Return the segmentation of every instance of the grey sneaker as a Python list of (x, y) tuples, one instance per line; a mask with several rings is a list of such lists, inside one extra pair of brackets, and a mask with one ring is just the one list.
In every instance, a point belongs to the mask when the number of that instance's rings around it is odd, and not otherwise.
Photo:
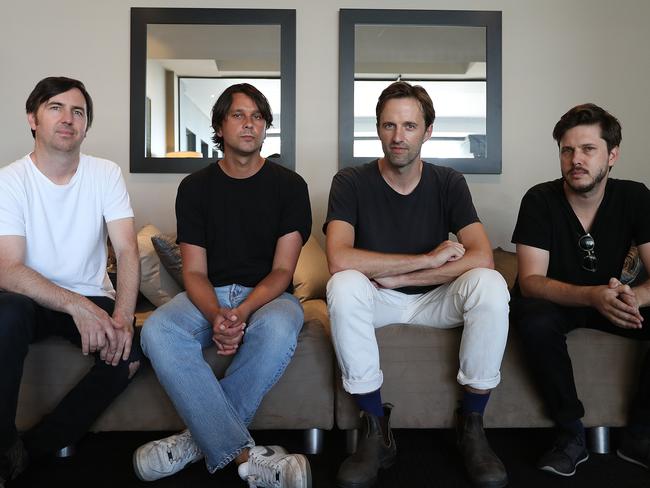
[(133, 457), (133, 467), (138, 478), (144, 481), (154, 481), (177, 473), (189, 464), (200, 460), (205, 457), (193, 439), (188, 429), (178, 434), (144, 444), (135, 451)]
[(249, 488), (311, 488), (311, 474), (309, 462), (304, 455), (294, 454), (287, 454), (285, 450), (278, 446), (255, 446), (250, 449), (248, 461), (239, 465), (238, 470), (239, 476), (249, 484)]
[(537, 467), (542, 470), (566, 477), (573, 476), (576, 471), (576, 467), (589, 459), (589, 455), (585, 445), (585, 441), (583, 437), (579, 435), (571, 437), (564, 435), (558, 438), (554, 446), (540, 458)]
[(28, 464), (28, 454), (24, 447), (22, 440), (19, 437), (10, 448), (0, 455), (0, 488), (4, 488), (6, 483), (14, 479), (26, 469)]

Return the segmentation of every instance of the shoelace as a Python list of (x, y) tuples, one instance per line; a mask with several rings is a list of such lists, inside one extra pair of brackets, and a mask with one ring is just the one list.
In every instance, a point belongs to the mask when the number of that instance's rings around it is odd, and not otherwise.
[(248, 475), (248, 480), (249, 488), (258, 488), (258, 483), (265, 483), (262, 486), (269, 488), (280, 488), (279, 471), (277, 464), (277, 462), (272, 462), (270, 458), (249, 458), (249, 469), (255, 473), (255, 474)]
[(186, 432), (172, 438), (172, 439), (165, 441), (169, 462), (173, 464), (189, 459), (201, 454), (200, 450), (196, 444), (192, 439), (190, 433)]

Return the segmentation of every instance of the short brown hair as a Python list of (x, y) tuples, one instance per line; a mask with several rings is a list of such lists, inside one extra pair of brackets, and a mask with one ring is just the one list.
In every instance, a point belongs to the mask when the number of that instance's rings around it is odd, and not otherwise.
[[(74, 88), (78, 89), (84, 97), (86, 104), (87, 129), (91, 128), (93, 117), (93, 102), (83, 83), (75, 79), (64, 77), (47, 77), (38, 82), (26, 101), (26, 114), (35, 114), (40, 106), (58, 94), (66, 92)], [(35, 136), (35, 131), (31, 130), (33, 138)]]
[(403, 81), (398, 81), (393, 83), (383, 90), (378, 100), (376, 108), (376, 122), (379, 127), (380, 117), (385, 105), (390, 99), (401, 98), (414, 98), (419, 102), (424, 118), (426, 128), (433, 124), (435, 117), (435, 111), (431, 99), (425, 89), (419, 85), (412, 85)]
[(255, 87), (247, 83), (242, 83), (229, 86), (221, 95), (215, 103), (212, 110), (212, 127), (214, 132), (213, 141), (219, 150), (223, 151), (224, 147), (223, 142), (223, 137), (218, 136), (217, 133), (232, 104), (233, 96), (236, 93), (243, 93), (254, 101), (263, 118), (266, 122), (266, 129), (272, 126), (273, 118), (271, 109), (267, 98)]
[(617, 118), (602, 108), (592, 103), (586, 103), (574, 107), (564, 114), (554, 127), (553, 133), (553, 137), (557, 142), (559, 147), (561, 139), (568, 130), (580, 125), (592, 125), (599, 124), (601, 131), (601, 138), (605, 140), (607, 144), (608, 152), (620, 145), (622, 138), (622, 133), (621, 126)]

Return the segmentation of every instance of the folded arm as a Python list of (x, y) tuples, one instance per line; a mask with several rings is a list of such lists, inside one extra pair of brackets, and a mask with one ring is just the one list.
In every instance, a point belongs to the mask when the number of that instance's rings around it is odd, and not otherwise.
[[(353, 226), (347, 222), (339, 220), (329, 221), (327, 228), (326, 251), (330, 274), (349, 269), (354, 269), (364, 274), (371, 279), (386, 277), (439, 266), (445, 262), (443, 256), (431, 254), (404, 254), (382, 253), (354, 248), (355, 231)], [(455, 253), (462, 252), (456, 248)]]
[[(489, 240), (482, 224), (477, 222), (466, 226), (457, 233), (459, 243), (453, 243), (449, 241), (445, 241), (432, 252), (434, 255), (446, 258), (439, 266), (398, 275), (385, 279), (376, 280), (380, 286), (388, 288), (396, 288), (408, 286), (427, 286), (448, 283), (467, 271), (476, 268), (494, 268), (493, 256)], [(453, 244), (460, 244), (464, 251), (460, 254), (453, 254), (448, 256), (445, 252)]]

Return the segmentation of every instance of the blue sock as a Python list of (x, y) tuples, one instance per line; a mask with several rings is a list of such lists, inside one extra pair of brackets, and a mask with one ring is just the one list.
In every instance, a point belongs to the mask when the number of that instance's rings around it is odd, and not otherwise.
[(380, 389), (379, 389), (372, 392), (364, 394), (353, 394), (353, 397), (357, 405), (361, 410), (378, 417), (383, 417), (384, 415), (381, 398)]
[(483, 394), (479, 394), (471, 392), (466, 390), (463, 392), (462, 405), (462, 411), (463, 415), (468, 415), (471, 413), (478, 413), (483, 416), (488, 401), (489, 399), (490, 393)]

